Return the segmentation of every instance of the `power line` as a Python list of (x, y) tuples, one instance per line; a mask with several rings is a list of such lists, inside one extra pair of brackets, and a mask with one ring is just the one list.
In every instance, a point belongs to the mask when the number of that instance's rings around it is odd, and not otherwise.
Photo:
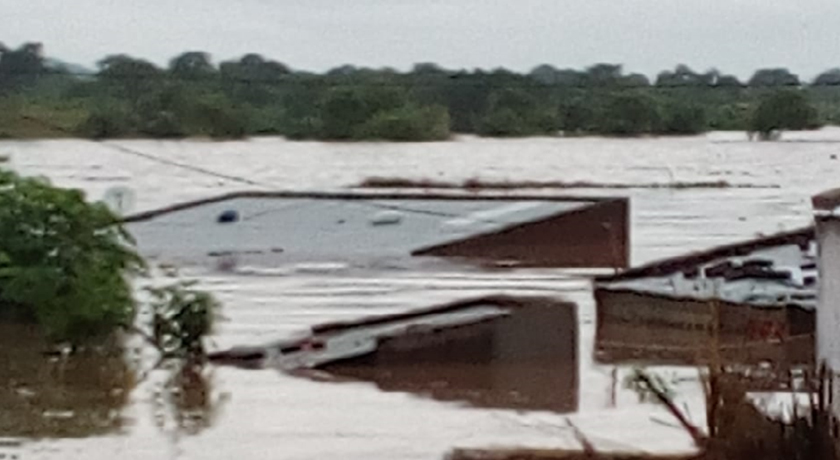
[[(273, 188), (272, 185), (265, 184), (245, 178), (217, 172), (212, 170), (160, 157), (121, 145), (109, 143), (102, 144), (103, 145), (123, 153), (139, 157), (155, 162), (188, 170), (201, 174), (221, 179), (242, 183), (248, 185), (262, 187)], [(62, 127), (31, 116), (21, 115), (21, 118), (27, 120), (35, 122), (55, 131), (72, 135), (73, 133)]]
[[(143, 158), (158, 163), (176, 167), (207, 176), (231, 181), (275, 191), (281, 191), (281, 189), (273, 184), (255, 181), (244, 177), (222, 173), (209, 169), (167, 159), (118, 144), (105, 143), (101, 145), (119, 152)], [(405, 212), (411, 214), (441, 217), (455, 218), (463, 216), (457, 214), (413, 208), (405, 206), (380, 203), (369, 201), (354, 201), (354, 203), (376, 209)], [(72, 134), (69, 130), (43, 120), (25, 115), (21, 118), (38, 123), (50, 129), (67, 134)], [(248, 217), (247, 220), (284, 209), (284, 208), (264, 211)], [(505, 223), (491, 219), (475, 219), (486, 224), (496, 224)]]

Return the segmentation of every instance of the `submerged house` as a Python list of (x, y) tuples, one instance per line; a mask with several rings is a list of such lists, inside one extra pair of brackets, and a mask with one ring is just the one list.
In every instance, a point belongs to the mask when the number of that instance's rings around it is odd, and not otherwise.
[(455, 194), (241, 192), (180, 204), (128, 217), (124, 221), (143, 255), (181, 264), (205, 264), (214, 261), (219, 265), (234, 265), (238, 263), (275, 264), (306, 262), (366, 263), (417, 256), (459, 259), (491, 265), (540, 267), (624, 268), (629, 262), (629, 206), (627, 198), (590, 198), (544, 195), (522, 196), (513, 195)]
[(578, 337), (575, 305), (547, 297), (490, 296), (459, 301), (401, 313), (318, 325), (305, 337), (271, 343), (261, 347), (237, 348), (213, 354), (209, 358), (216, 363), (248, 367), (270, 367), (288, 370), (322, 369), (339, 378), (372, 382), (385, 391), (416, 392), (445, 401), (465, 401), (477, 406), (574, 412), (578, 404)]
[[(151, 259), (183, 266), (220, 267), (233, 261), (237, 276), (257, 275), (259, 285), (293, 284), (295, 293), (265, 292), (257, 316), (285, 322), (300, 321), (299, 336), (283, 335), (261, 342), (228, 342), (227, 349), (211, 354), (213, 362), (251, 368), (271, 368), (311, 375), (322, 369), (335, 378), (371, 382), (386, 391), (421, 393), (440, 400), (467, 402), (478, 406), (574, 412), (578, 405), (578, 325), (575, 305), (550, 296), (561, 291), (557, 283), (571, 278), (566, 274), (537, 270), (515, 276), (513, 268), (587, 268), (616, 270), (628, 266), (629, 207), (627, 198), (594, 198), (545, 195), (360, 193), (290, 193), (246, 192), (181, 204), (125, 218), (126, 228), (135, 237), (139, 251)], [(352, 269), (312, 273), (308, 268), (294, 285), (299, 270), (245, 270), (242, 266), (268, 267), (316, 263), (349, 265)], [(304, 290), (307, 282), (314, 282), (313, 292)], [(417, 268), (423, 275), (410, 275)], [(241, 308), (228, 311), (235, 316)]]
[(813, 363), (815, 312), (817, 297), (817, 250), (813, 227), (798, 230), (724, 246), (652, 263), (611, 276), (596, 278), (594, 285), (597, 312), (596, 357), (603, 362), (647, 361), (685, 363), (705, 362), (719, 355), (726, 362), (749, 364), (768, 362), (781, 366)]

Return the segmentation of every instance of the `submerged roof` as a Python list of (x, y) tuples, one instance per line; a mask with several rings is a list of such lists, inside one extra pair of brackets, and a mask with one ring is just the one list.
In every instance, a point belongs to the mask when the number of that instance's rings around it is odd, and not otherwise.
[(326, 364), (366, 355), (375, 352), (383, 339), (414, 333), (419, 329), (429, 333), (440, 330), (468, 326), (508, 316), (515, 309), (525, 304), (543, 301), (556, 304), (573, 305), (552, 299), (537, 297), (512, 297), (501, 295), (493, 295), (411, 310), (401, 313), (373, 316), (356, 320), (333, 322), (312, 326), (310, 334), (300, 338), (276, 341), (260, 347), (245, 347), (211, 353), (211, 360), (226, 363), (251, 365), (248, 361), (270, 359), (266, 364), (289, 370), (316, 367)]
[(177, 205), (128, 217), (124, 220), (142, 252), (177, 258), (197, 259), (213, 254), (269, 253), (275, 260), (338, 260), (409, 255), (416, 250), (464, 240), (565, 215), (612, 199), (557, 196), (387, 194), (357, 193), (347, 194), (285, 193), (250, 192), (232, 194)]
[(816, 307), (817, 281), (816, 243), (813, 227), (777, 234), (654, 262), (613, 276), (599, 277), (596, 281), (596, 288), (610, 290), (625, 290), (671, 297), (701, 299), (718, 298), (726, 301), (757, 306), (778, 306), (795, 305), (810, 309)]
[(823, 192), (812, 197), (812, 206), (816, 212), (833, 212), (840, 208), (840, 188), (833, 189)]

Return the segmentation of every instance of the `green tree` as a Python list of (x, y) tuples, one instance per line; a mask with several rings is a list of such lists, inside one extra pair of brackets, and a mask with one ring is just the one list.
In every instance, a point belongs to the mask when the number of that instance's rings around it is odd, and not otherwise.
[(85, 138), (97, 140), (126, 137), (134, 132), (134, 123), (128, 112), (119, 107), (112, 105), (107, 107), (96, 108), (79, 124), (75, 127), (74, 132), (79, 135)]
[(560, 70), (553, 66), (547, 64), (543, 64), (533, 68), (529, 74), (530, 77), (539, 82), (548, 85), (555, 85), (559, 83), (560, 79)]
[(840, 85), (840, 68), (834, 68), (836, 69), (831, 69), (822, 73), (815, 78), (813, 82), (813, 86), (836, 86)]
[(0, 172), (0, 186), (4, 191), (0, 196), (0, 315), (7, 319), (38, 324), (52, 340), (83, 343), (100, 338), (133, 321), (135, 305), (129, 278), (140, 273), (145, 265), (130, 246), (131, 239), (118, 223), (116, 218), (104, 204), (87, 204), (81, 191), (55, 188), (44, 180), (20, 177), (12, 172)]
[(584, 94), (577, 94), (563, 99), (558, 110), (558, 120), (560, 127), (566, 135), (577, 135), (591, 131), (595, 122), (596, 115), (591, 98)]
[(737, 103), (733, 104), (729, 104), (714, 106), (709, 115), (709, 128), (713, 130), (748, 130), (751, 118), (751, 111), (748, 103)]
[(351, 88), (339, 87), (331, 90), (326, 96), (321, 108), (321, 116), (323, 136), (328, 139), (351, 139), (358, 127), (368, 120), (372, 114), (366, 102), (358, 90)]
[(769, 138), (771, 133), (786, 130), (797, 130), (812, 129), (819, 126), (818, 114), (816, 109), (801, 90), (778, 90), (763, 97), (754, 111), (750, 124), (750, 131), (759, 133), (762, 138)]
[(156, 66), (148, 61), (134, 58), (124, 54), (110, 55), (98, 62), (99, 71), (98, 76), (102, 79), (108, 81), (117, 81), (138, 83), (146, 79), (151, 79), (156, 78), (162, 75), (162, 71)]
[(272, 60), (268, 60), (256, 53), (250, 53), (241, 57), (239, 61), (231, 61), (223, 62), (220, 66), (220, 71), (223, 77), (228, 79), (254, 83), (275, 83), (282, 80), (284, 76), (288, 75), (291, 71), (285, 64)]
[(587, 68), (585, 72), (587, 84), (594, 87), (615, 86), (621, 81), (623, 74), (623, 66), (618, 64), (613, 64), (599, 63)]
[(541, 104), (537, 98), (523, 89), (515, 88), (506, 88), (495, 92), (489, 97), (487, 110), (479, 121), (477, 128), (479, 134), (487, 136), (525, 136), (539, 134), (551, 134), (560, 130), (560, 122), (556, 109), (552, 109), (548, 104)]
[(622, 92), (608, 97), (599, 113), (599, 123), (598, 130), (601, 134), (623, 136), (636, 136), (654, 131), (660, 122), (656, 104), (650, 97), (640, 93), (626, 93)]
[(169, 65), (169, 72), (174, 76), (180, 79), (188, 79), (192, 80), (209, 78), (216, 73), (216, 69), (213, 64), (209, 54), (204, 52), (193, 51), (184, 53), (172, 59)]
[(696, 87), (709, 86), (712, 78), (708, 75), (698, 74), (684, 64), (679, 64), (674, 71), (665, 71), (659, 74), (655, 84), (659, 87)]
[(782, 68), (772, 68), (770, 69), (761, 69), (755, 72), (748, 82), (749, 87), (772, 87), (795, 86), (799, 86), (800, 82), (798, 76), (791, 73), (788, 69)]
[(216, 139), (238, 139), (244, 137), (247, 133), (250, 122), (247, 117), (248, 111), (239, 107), (222, 95), (211, 96), (198, 100), (191, 108), (193, 121), (197, 126), (196, 130), (198, 134), (209, 136)]
[(739, 88), (743, 87), (743, 83), (735, 76), (731, 75), (719, 75), (714, 82), (714, 86), (720, 88)]
[(633, 73), (624, 77), (620, 80), (620, 84), (625, 87), (633, 88), (646, 87), (651, 85), (650, 81), (647, 76), (637, 73)]
[(15, 89), (35, 83), (39, 78), (48, 73), (43, 56), (43, 46), (39, 43), (26, 43), (14, 50), (9, 49), (4, 46), (0, 47), (0, 91)]
[(281, 133), (291, 139), (310, 139), (319, 137), (322, 132), (320, 100), (324, 99), (323, 91), (310, 85), (301, 85), (292, 87), (282, 100), (281, 105), (283, 111), (281, 119)]
[(708, 124), (705, 110), (701, 107), (690, 102), (678, 101), (672, 101), (664, 104), (661, 109), (661, 125), (659, 132), (663, 134), (688, 135), (702, 133), (708, 129)]
[(133, 106), (143, 97), (159, 89), (163, 82), (163, 71), (149, 61), (134, 58), (127, 55), (121, 54), (109, 56), (98, 62), (99, 71), (97, 77), (107, 90), (116, 97), (124, 100)]
[(393, 111), (408, 105), (408, 99), (406, 93), (399, 88), (384, 86), (371, 85), (369, 86), (339, 86), (331, 89), (326, 95), (320, 106), (323, 137), (327, 139), (352, 139), (356, 137), (362, 126), (378, 113), (384, 111)]

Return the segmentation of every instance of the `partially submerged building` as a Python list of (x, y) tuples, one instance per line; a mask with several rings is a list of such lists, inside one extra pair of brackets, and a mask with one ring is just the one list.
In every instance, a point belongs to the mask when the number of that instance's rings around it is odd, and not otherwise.
[[(621, 269), (629, 263), (629, 201), (625, 198), (598, 198), (543, 195), (487, 194), (246, 192), (185, 203), (128, 217), (124, 220), (141, 253), (148, 258), (181, 266), (275, 266), (318, 263), (339, 263), (357, 268), (342, 275), (376, 277), (378, 296), (356, 286), (354, 297), (341, 305), (363, 311), (363, 319), (307, 325), (302, 337), (213, 353), (214, 362), (245, 367), (270, 367), (286, 371), (325, 370), (335, 377), (372, 382), (384, 390), (420, 393), (442, 400), (468, 402), (480, 406), (572, 412), (578, 407), (578, 325), (575, 306), (562, 300), (526, 294), (528, 283), (497, 284), (480, 289), (476, 267)], [(408, 299), (397, 295), (406, 288), (381, 274), (382, 270), (418, 268), (405, 261), (422, 261), (426, 286)], [(432, 268), (457, 269), (444, 280), (428, 270), (427, 260)], [(317, 309), (323, 302), (295, 297), (291, 302), (310, 303)], [(270, 299), (266, 308), (283, 309), (282, 300)], [(561, 292), (561, 287), (554, 283), (537, 291)], [(324, 273), (323, 286), (342, 276)], [(285, 310), (306, 308), (286, 305)]]
[(597, 312), (596, 355), (601, 362), (653, 361), (658, 362), (695, 363), (720, 358), (729, 362), (748, 364), (768, 362), (782, 366), (813, 363), (814, 322), (817, 293), (817, 253), (813, 227), (799, 230), (756, 239), (655, 262), (614, 275), (597, 278), (594, 285)]
[(623, 268), (629, 263), (629, 206), (627, 198), (590, 198), (546, 195), (520, 196), (515, 195), (457, 194), (243, 192), (179, 204), (125, 218), (126, 225), (144, 255), (181, 264), (206, 264), (212, 260), (221, 266), (239, 263), (273, 264), (293, 262), (365, 262), (415, 256), (463, 259), (484, 264), (538, 267)]
[(322, 369), (342, 378), (374, 382), (381, 390), (421, 393), (440, 400), (469, 402), (477, 406), (575, 412), (578, 400), (578, 341), (576, 311), (573, 304), (546, 297), (522, 297), (493, 296), (465, 300), (408, 312), (319, 325), (306, 337), (278, 342), (261, 347), (241, 348), (213, 354), (211, 358), (214, 362), (249, 367), (272, 367), (285, 370)]

